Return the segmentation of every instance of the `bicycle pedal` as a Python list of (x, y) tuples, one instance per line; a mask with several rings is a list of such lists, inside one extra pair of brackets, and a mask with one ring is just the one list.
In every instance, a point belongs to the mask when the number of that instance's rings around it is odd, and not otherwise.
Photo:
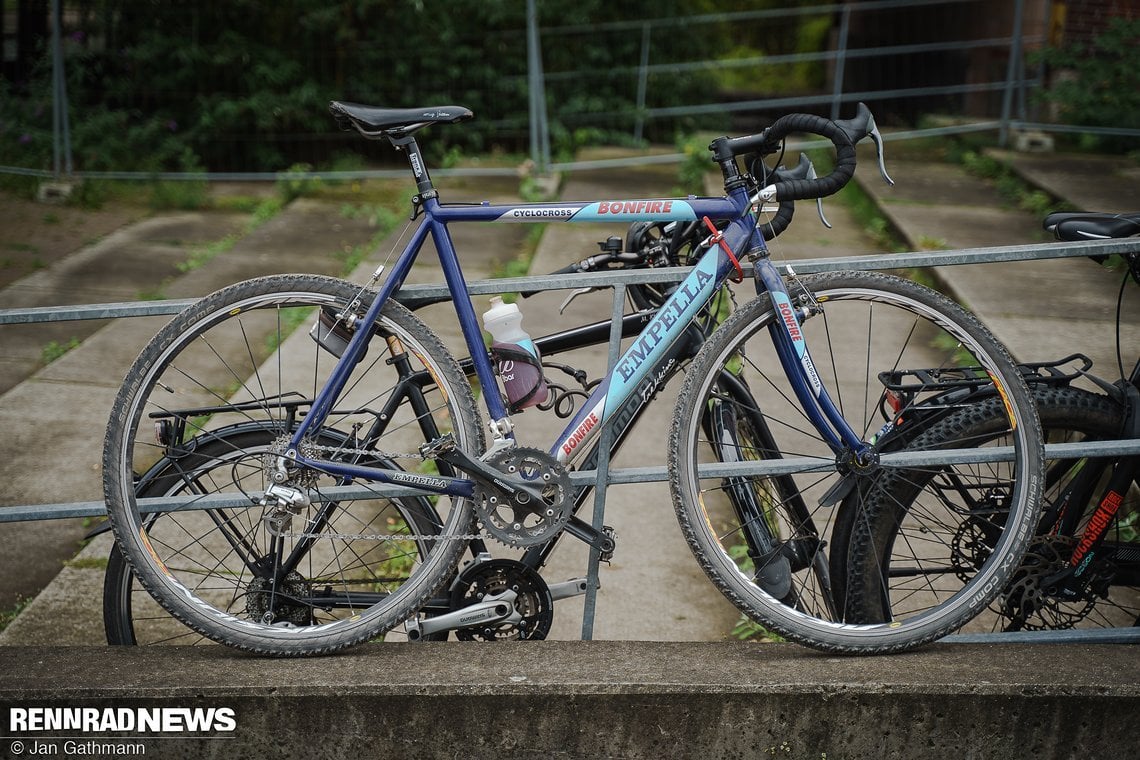
[(443, 454), (448, 453), (457, 449), (457, 444), (453, 433), (448, 433), (424, 444), (420, 448), (420, 456), (425, 459), (434, 459)]
[(613, 557), (616, 547), (616, 530), (611, 526), (602, 526), (602, 535), (607, 539), (607, 548), (600, 551), (599, 557), (599, 561), (609, 564)]

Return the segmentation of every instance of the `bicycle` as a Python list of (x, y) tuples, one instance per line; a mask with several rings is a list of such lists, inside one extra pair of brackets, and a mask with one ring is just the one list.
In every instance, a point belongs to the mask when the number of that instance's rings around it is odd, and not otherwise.
[[(1044, 507), (1035, 535), (1012, 577), (975, 626), (982, 629), (1011, 631), (1140, 625), (1140, 471), (1140, 456), (1090, 457), (1077, 454), (1049, 460), (1045, 473)], [(909, 524), (912, 514), (931, 509), (925, 494), (916, 493), (913, 483), (924, 478), (940, 482), (942, 500), (954, 500), (972, 514), (984, 514), (990, 504), (1001, 499), (994, 490), (963, 487), (941, 472), (913, 473), (877, 482), (863, 498), (865, 520), (837, 529), (837, 540), (851, 541), (852, 620), (883, 620), (903, 609), (913, 609), (957, 588), (971, 574), (974, 563), (989, 551), (990, 541), (983, 525), (963, 526), (965, 530), (929, 532), (919, 540)], [(1092, 362), (1079, 354), (1057, 361), (1023, 366), (1048, 444), (1140, 439), (1140, 359), (1126, 376), (1121, 355), (1119, 323), (1125, 288), (1130, 278), (1140, 284), (1140, 255), (1130, 254), (1118, 299), (1117, 322), (1118, 379), (1114, 384), (1090, 374)], [(1000, 400), (989, 386), (979, 385), (969, 389), (933, 382), (916, 371), (882, 378), (891, 393), (907, 394), (903, 376), (927, 393), (943, 392), (942, 403), (929, 404), (886, 447), (916, 451), (952, 445), (990, 445), (999, 442)], [(1140, 215), (1060, 213), (1047, 216), (1044, 226), (1065, 242), (1140, 235)], [(922, 562), (916, 562), (909, 548), (919, 541), (926, 547)], [(1094, 392), (1071, 385), (1078, 377), (1088, 380), (1102, 392)], [(979, 472), (977, 484), (987, 483)]]
[[(896, 652), (932, 641), (964, 623), (1004, 585), (1036, 522), (1042, 458), (1041, 435), (1027, 387), (1003, 348), (975, 318), (930, 289), (883, 274), (839, 273), (785, 280), (770, 260), (753, 206), (827, 196), (841, 188), (855, 172), (855, 142), (870, 136), (881, 152), (881, 137), (866, 106), (846, 122), (793, 113), (755, 136), (715, 139), (710, 148), (725, 181), (725, 197), (460, 206), (441, 203), (413, 133), (428, 125), (457, 123), (473, 117), (465, 108), (389, 109), (334, 102), (330, 108), (341, 125), (405, 151), (417, 186), (412, 216), (420, 222), (382, 282), (380, 269), (365, 287), (305, 274), (262, 278), (226, 287), (179, 314), (142, 352), (117, 397), (104, 448), (104, 489), (115, 537), (144, 587), (175, 617), (215, 641), (262, 654), (303, 655), (331, 652), (374, 638), (404, 622), (411, 635), (427, 634), (432, 618), (416, 615), (453, 575), (470, 541), (487, 538), (532, 552), (568, 533), (601, 551), (613, 540), (585, 523), (576, 523), (569, 473), (646, 384), (657, 387), (651, 375), (729, 279), (743, 280), (742, 258), (751, 265), (758, 295), (723, 320), (688, 365), (670, 439), (669, 478), (681, 528), (707, 575), (741, 610), (792, 641), (835, 652)], [(1009, 495), (993, 552), (957, 595), (913, 618), (849, 625), (832, 590), (826, 538), (843, 497), (876, 472), (901, 466), (895, 454), (880, 455), (874, 443), (891, 425), (871, 430), (870, 369), (912, 364), (914, 352), (970, 357), (1003, 393), (1012, 446), (986, 451), (1007, 474)], [(704, 222), (711, 230), (688, 273), (547, 450), (518, 445), (448, 230), (448, 224), (478, 221)], [(268, 452), (236, 454), (228, 482), (219, 467), (203, 490), (170, 504), (136, 499), (133, 478), (172, 447), (206, 435), (230, 413), (276, 430)], [(435, 244), (488, 416), (492, 442), (486, 447), (470, 383), (430, 329), (393, 299), (429, 234)], [(739, 169), (738, 155), (771, 152), (793, 131), (822, 135), (836, 146), (837, 166), (824, 178), (765, 184)], [(515, 603), (527, 595), (502, 579), (474, 590), (473, 602), (445, 623), (473, 626), (523, 617)], [(830, 337), (858, 347), (864, 369), (842, 375), (814, 364), (805, 344)], [(432, 508), (412, 527), (399, 506), (413, 488)], [(805, 424), (777, 427), (780, 412), (790, 410)], [(145, 444), (142, 431), (158, 422), (159, 441)], [(932, 458), (956, 467), (955, 452), (937, 452)], [(155, 507), (168, 511), (166, 520), (145, 517)], [(239, 469), (261, 478), (258, 487), (240, 477)], [(780, 373), (763, 370), (765, 353)]]
[[(468, 552), (475, 560), (420, 609), (421, 614), (433, 616), (427, 632), (417, 627), (416, 634), (426, 640), (446, 639), (450, 628), (460, 640), (538, 640), (546, 637), (553, 618), (553, 602), (585, 593), (585, 579), (578, 578), (548, 586), (539, 574), (555, 544), (554, 540), (515, 559), (491, 559), (485, 541), (474, 539)], [(169, 497), (194, 488), (217, 468), (228, 466), (232, 455), (267, 451), (279, 433), (261, 423), (243, 422), (193, 437), (180, 446), (169, 447), (166, 454), (135, 480), (136, 499)], [(169, 616), (137, 582), (120, 548), (114, 543), (108, 555), (103, 594), (103, 620), (108, 645), (197, 643), (205, 639)], [(599, 243), (600, 252), (552, 273), (560, 274), (684, 265), (699, 248), (703, 238), (696, 223), (631, 223), (624, 239), (613, 237)], [(609, 343), (611, 322), (603, 320), (534, 339), (552, 394), (538, 409), (566, 420), (598, 383), (583, 370), (551, 359), (556, 356)], [(480, 626), (461, 626), (439, 616), (470, 606), (469, 589), (504, 584), (508, 581), (525, 582), (530, 613), (519, 620), (481, 621)], [(709, 318), (720, 310), (715, 303), (693, 323), (701, 328), (689, 331), (650, 374), (661, 388), (690, 361), (715, 325)], [(622, 337), (633, 338), (642, 331), (668, 296), (669, 284), (631, 284), (627, 294), (634, 311), (623, 318)], [(654, 395), (647, 385), (629, 403), (629, 409), (615, 416), (615, 435), (609, 454), (615, 456)], [(795, 168), (759, 169), (782, 181), (814, 178), (814, 167), (805, 155)], [(763, 228), (766, 239), (776, 238), (789, 224), (795, 203), (783, 202), (780, 218)], [(613, 552), (612, 529), (606, 527), (597, 545), (607, 561)], [(585, 504), (593, 487), (581, 486), (575, 489), (575, 513)], [(413, 311), (446, 299), (402, 299)], [(600, 454), (595, 443), (582, 465), (590, 470)], [(469, 357), (459, 362), (467, 377), (474, 375), (473, 362)], [(576, 516), (567, 526), (590, 535)], [(88, 539), (111, 529), (105, 523), (90, 533)], [(559, 385), (552, 378), (556, 374), (567, 377), (568, 386)], [(585, 289), (573, 292), (563, 305), (583, 293)], [(755, 406), (755, 401), (744, 399), (746, 405)]]

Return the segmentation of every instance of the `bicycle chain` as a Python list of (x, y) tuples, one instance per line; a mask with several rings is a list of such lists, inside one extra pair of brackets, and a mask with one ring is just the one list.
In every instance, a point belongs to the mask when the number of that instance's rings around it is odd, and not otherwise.
[(316, 445), (312, 447), (315, 451), (321, 451), (339, 454), (351, 454), (367, 456), (375, 458), (398, 459), (417, 459), (423, 461), (424, 457), (418, 453), (391, 453), (376, 449), (360, 449), (321, 445)]
[[(460, 534), (444, 536), (436, 534), (427, 535), (411, 534), (345, 534), (329, 533), (287, 532), (281, 535), (288, 538), (315, 538), (353, 540), (395, 541), (400, 540), (427, 541), (460, 540), (465, 541), (486, 540), (492, 537), (489, 533), (473, 534)], [(359, 449), (322, 445), (316, 445), (312, 447), (316, 451), (337, 454), (350, 454), (389, 459), (415, 459), (423, 461), (424, 457), (420, 454), (402, 453), (390, 453), (375, 449)]]

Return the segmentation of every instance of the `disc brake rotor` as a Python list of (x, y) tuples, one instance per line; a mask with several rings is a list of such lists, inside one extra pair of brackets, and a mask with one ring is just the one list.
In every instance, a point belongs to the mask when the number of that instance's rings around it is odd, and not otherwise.
[(1043, 586), (1043, 582), (1065, 568), (1075, 543), (1073, 539), (1065, 537), (1039, 537), (1032, 542), (1015, 573), (999, 599), (1001, 614), (1009, 620), (1005, 630), (1056, 630), (1072, 628), (1087, 616), (1095, 604), (1095, 599), (1089, 594), (1062, 599)]
[(519, 621), (457, 629), (457, 639), (469, 641), (541, 640), (549, 633), (553, 617), (553, 602), (548, 586), (538, 573), (522, 563), (507, 559), (494, 559), (467, 567), (460, 575), (452, 591), (451, 608), (455, 610), (477, 603), (487, 597), (510, 590), (518, 594), (514, 602), (516, 610), (523, 618)]

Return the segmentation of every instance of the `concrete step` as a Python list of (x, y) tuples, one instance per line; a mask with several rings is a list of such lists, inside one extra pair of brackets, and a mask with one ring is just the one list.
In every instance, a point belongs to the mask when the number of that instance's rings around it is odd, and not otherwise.
[[(102, 443), (108, 414), (125, 372), (140, 350), (170, 317), (120, 319), (102, 325), (75, 349), (0, 396), (0, 423), (10, 434), (0, 441), (0, 475), (10, 484), (0, 503), (13, 505), (100, 500)], [(111, 536), (102, 536), (76, 556), (90, 524), (88, 520), (54, 520), (0, 524), (0, 608), (12, 608), (18, 599), (34, 599), (0, 636), (4, 645), (103, 643), (102, 578)], [(367, 217), (347, 218), (339, 212), (341, 203), (300, 198), (226, 252), (191, 272), (165, 282), (164, 292), (170, 298), (193, 298), (247, 278), (274, 273), (301, 272), (341, 275), (342, 261), (335, 254), (369, 242), (376, 232)], [(116, 258), (116, 250), (139, 250), (130, 278), (135, 283), (163, 281), (171, 269), (147, 256), (148, 241), (164, 239), (176, 228), (159, 224), (157, 218), (123, 230), (99, 252), (80, 252), (78, 265), (73, 259), (61, 263), (62, 269), (99, 270), (94, 261)], [(488, 278), (497, 263), (515, 256), (527, 233), (521, 225), (468, 225), (455, 236), (465, 253), (465, 273), (469, 279)], [(455, 201), (517, 198), (517, 181), (475, 182), (458, 178), (441, 184)], [(450, 308), (445, 305), (424, 310), (459, 356), (464, 355), (454, 321), (438, 319)], [(409, 280), (437, 283), (441, 278), (429, 244)], [(68, 275), (44, 276), (37, 290), (67, 304), (66, 289), (49, 286), (70, 281)], [(172, 218), (171, 225), (204, 225), (219, 233), (227, 227), (207, 216), (181, 215)], [(377, 264), (372, 256), (350, 277), (364, 283)], [(376, 248), (385, 254), (396, 244), (405, 228), (402, 224)], [(132, 285), (121, 288), (111, 300), (134, 300)], [(44, 452), (60, 465), (47, 468)]]
[[(196, 298), (235, 281), (272, 272), (313, 271), (339, 275), (343, 263), (333, 255), (348, 246), (366, 243), (374, 233), (367, 219), (347, 220), (339, 214), (339, 204), (300, 199), (235, 244), (231, 250), (182, 275), (172, 264), (187, 257), (187, 247), (168, 244), (175, 239), (219, 239), (241, 225), (232, 215), (174, 215), (167, 224), (155, 217), (123, 229), (96, 245), (9, 287), (16, 306), (82, 302), (70, 292), (82, 282), (81, 292), (96, 302), (138, 299), (138, 288), (162, 284), (166, 298)], [(122, 378), (142, 347), (169, 318), (155, 317), (117, 320), (109, 323), (61, 323), (64, 329), (88, 332), (81, 344), (57, 360), (37, 370), (0, 396), (0, 427), (7, 432), (0, 441), (0, 476), (7, 485), (0, 506), (101, 500), (101, 450), (107, 418)], [(18, 598), (31, 598), (59, 572), (62, 562), (75, 554), (87, 529), (82, 519), (0, 524), (0, 607), (11, 608)], [(7, 344), (9, 329), (25, 329), (20, 325), (2, 327)]]
[[(934, 272), (943, 289), (981, 318), (1019, 361), (1055, 360), (1079, 351), (1086, 354), (1095, 362), (1093, 371), (1114, 379), (1117, 374), (1116, 307), (1121, 276), (1083, 257), (941, 267)], [(959, 249), (1005, 245), (1049, 244), (1051, 240), (1042, 229), (1041, 220), (1023, 210), (1008, 207), (992, 183), (972, 176), (958, 165), (913, 160), (895, 160), (887, 167), (897, 184), (889, 188), (869, 172), (856, 173), (856, 179), (895, 228), (901, 232), (911, 250), (934, 248)], [(1123, 304), (1121, 346), (1140, 346), (1140, 298), (1127, 298)], [(1054, 193), (1081, 208), (1097, 207), (1097, 201), (1076, 191), (1089, 184), (1078, 180), (1051, 183)], [(861, 166), (868, 166), (872, 153), (860, 151)], [(1016, 162), (1027, 160), (1018, 154)]]
[[(358, 754), (469, 758), (600, 758), (727, 757), (936, 759), (963, 757), (1066, 759), (1134, 756), (1134, 727), (1125, 717), (1140, 708), (1140, 659), (1112, 646), (935, 644), (911, 653), (884, 658), (828, 657), (789, 645), (731, 643), (533, 642), (486, 645), (474, 643), (366, 645), (338, 657), (284, 661), (236, 656), (224, 647), (164, 648), (0, 648), (0, 700), (5, 751), (55, 743), (57, 756), (67, 740), (133, 747), (164, 758), (261, 757), (267, 749), (317, 760)], [(34, 731), (23, 709), (109, 709), (114, 719), (134, 709), (227, 710), (221, 731), (194, 733)], [(107, 757), (123, 751), (104, 747)]]
[[(195, 248), (240, 231), (245, 222), (245, 215), (211, 212), (186, 212), (148, 218), (117, 230), (100, 240), (24, 277), (0, 291), (0, 301), (8, 308), (130, 301), (159, 296), (163, 283), (181, 276), (177, 266), (186, 262)], [(0, 393), (7, 391), (41, 369), (43, 348), (51, 341), (63, 344), (88, 337), (103, 326), (99, 321), (83, 321), (4, 326), (0, 355)]]

